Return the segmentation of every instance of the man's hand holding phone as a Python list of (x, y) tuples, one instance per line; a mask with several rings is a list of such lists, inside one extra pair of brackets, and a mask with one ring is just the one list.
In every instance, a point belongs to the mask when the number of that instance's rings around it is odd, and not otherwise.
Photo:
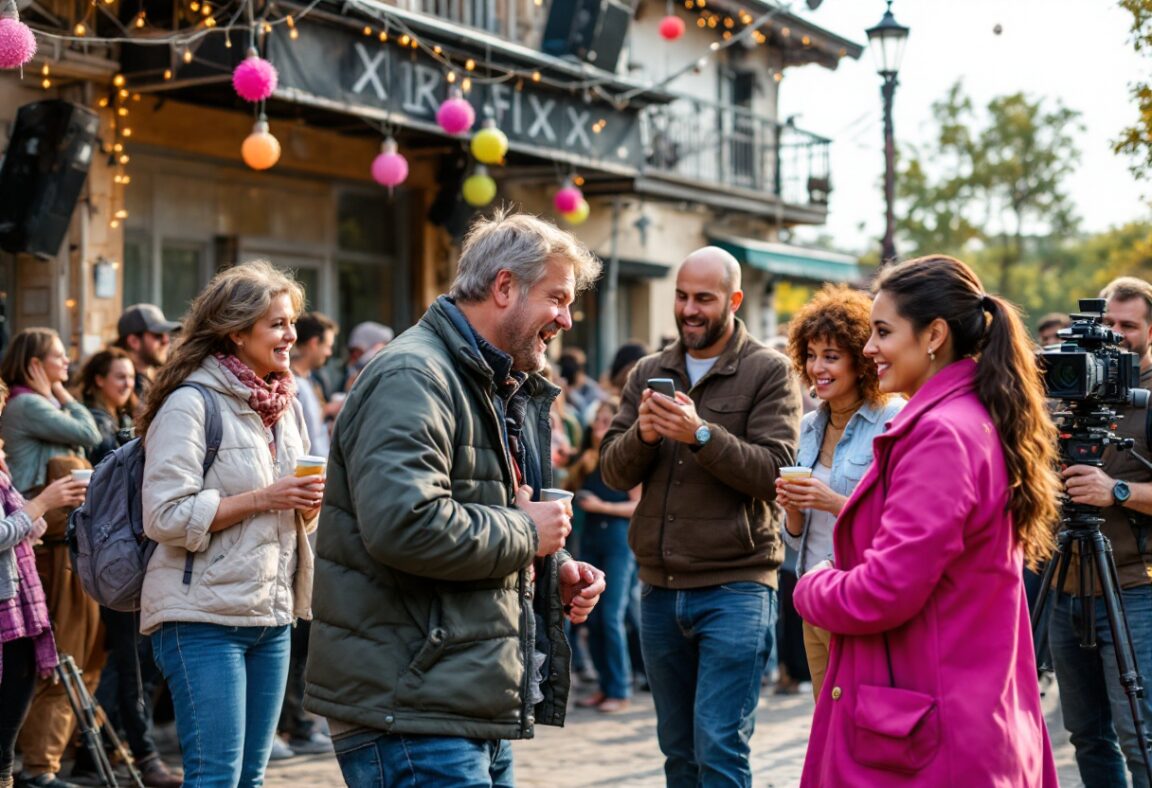
[(675, 402), (676, 393), (674, 381), (670, 378), (650, 378), (647, 382), (647, 387), (642, 393), (638, 413), (638, 427), (642, 441), (650, 445), (656, 445), (662, 440), (662, 436), (657, 429), (657, 420), (652, 398), (657, 394)]

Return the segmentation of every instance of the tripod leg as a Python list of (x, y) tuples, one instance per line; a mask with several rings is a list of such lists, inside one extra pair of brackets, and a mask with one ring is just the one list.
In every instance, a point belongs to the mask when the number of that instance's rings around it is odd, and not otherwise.
[(101, 734), (101, 726), (97, 717), (96, 705), (83, 682), (80, 672), (71, 656), (63, 656), (60, 661), (59, 670), (76, 717), (77, 727), (85, 744), (97, 767), (102, 783), (109, 788), (118, 788), (119, 784), (106, 753)]
[(1093, 536), (1093, 558), (1101, 584), (1101, 592), (1113, 641), (1119, 679), (1128, 699), (1132, 720), (1148, 781), (1152, 785), (1152, 761), (1140, 702), (1144, 694), (1130, 628), (1125, 614), (1110, 542), (1097, 530)]
[(1042, 574), (1039, 590), (1032, 610), (1030, 623), (1032, 630), (1038, 671), (1051, 670), (1051, 665), (1041, 665), (1043, 658), (1048, 652), (1049, 635), (1044, 625), (1045, 619), (1044, 614), (1051, 588), (1053, 576), (1058, 573), (1057, 587), (1058, 593), (1062, 592), (1068, 569), (1069, 559), (1068, 552), (1069, 532), (1065, 531), (1059, 535), (1056, 548)]
[[(1097, 575), (1095, 561), (1095, 544), (1082, 538), (1078, 543), (1078, 554), (1080, 558), (1080, 583), (1078, 596), (1082, 620), (1081, 639), (1081, 647), (1086, 648), (1097, 648), (1096, 629), (1095, 600), (1094, 592), (1097, 580)], [(1102, 583), (1103, 574), (1099, 574)], [(1089, 540), (1093, 534), (1088, 535)]]

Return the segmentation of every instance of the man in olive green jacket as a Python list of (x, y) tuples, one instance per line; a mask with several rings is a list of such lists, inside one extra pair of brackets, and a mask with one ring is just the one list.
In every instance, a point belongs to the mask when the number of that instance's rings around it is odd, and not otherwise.
[[(801, 411), (798, 387), (783, 356), (754, 340), (735, 316), (742, 300), (739, 264), (724, 250), (708, 247), (691, 254), (677, 272), (675, 313), (680, 339), (668, 349), (641, 359), (625, 384), (621, 407), (602, 443), (601, 471), (606, 482), (621, 491), (643, 484), (643, 495), (631, 519), (628, 538), (642, 579), (641, 642), (658, 718), (658, 734), (668, 786), (750, 785), (749, 749), (763, 669), (772, 641), (776, 609), (777, 568), (783, 556), (779, 512), (773, 503), (778, 468), (794, 462)], [(673, 399), (647, 387), (649, 378), (670, 378), (676, 389)]]
[(540, 376), (547, 342), (572, 324), (568, 305), (599, 274), (599, 262), (569, 234), (531, 216), (501, 214), (476, 224), (466, 239), (450, 296), (439, 298), (418, 322), (369, 362), (347, 398), (333, 434), (325, 502), (318, 533), (314, 612), (307, 672), (306, 708), (328, 717), (344, 778), (350, 786), (512, 784), (511, 739), (532, 737), (536, 723), (562, 725), (569, 687), (569, 649), (563, 634), (563, 615), (577, 623), (586, 619), (604, 586), (603, 572), (570, 558), (561, 548), (570, 529), (570, 503), (540, 500), (539, 491), (551, 485), (549, 408), (558, 390)]

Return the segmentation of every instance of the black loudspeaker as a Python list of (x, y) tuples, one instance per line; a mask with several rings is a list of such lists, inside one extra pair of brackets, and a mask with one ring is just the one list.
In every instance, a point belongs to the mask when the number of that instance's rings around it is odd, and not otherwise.
[(630, 6), (619, 0), (552, 0), (541, 47), (542, 52), (560, 57), (572, 55), (609, 72), (615, 71), (628, 31), (632, 14)]
[(17, 113), (14, 129), (0, 168), (0, 248), (12, 253), (28, 253), (44, 259), (55, 257), (66, 235), (71, 217), (96, 151), (96, 139), (99, 123), (96, 113), (82, 106), (58, 99), (23, 105)]

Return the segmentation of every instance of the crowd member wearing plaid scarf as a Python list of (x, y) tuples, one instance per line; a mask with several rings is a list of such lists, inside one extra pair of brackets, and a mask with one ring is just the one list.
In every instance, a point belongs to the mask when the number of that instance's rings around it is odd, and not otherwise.
[[(0, 523), (0, 788), (12, 787), (15, 741), (32, 700), (37, 678), (50, 676), (57, 663), (57, 654), (43, 588), (37, 572), (32, 546), (43, 534), (46, 526), (43, 516), (48, 510), (64, 506), (74, 506), (83, 500), (85, 487), (67, 476), (48, 485), (32, 501), (26, 501), (12, 485), (6, 467), (0, 458), (0, 504), (4, 513)], [(6, 397), (7, 389), (0, 382), (0, 406)]]

